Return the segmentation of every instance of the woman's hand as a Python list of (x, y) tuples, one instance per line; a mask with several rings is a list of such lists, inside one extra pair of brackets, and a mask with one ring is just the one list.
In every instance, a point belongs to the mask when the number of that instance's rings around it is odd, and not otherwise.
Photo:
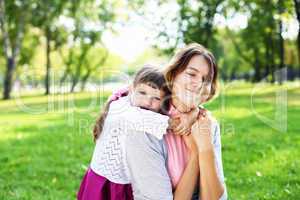
[(191, 132), (191, 128), (193, 124), (194, 124), (197, 119), (197, 117), (201, 111), (200, 112), (199, 108), (196, 108), (187, 113), (181, 113), (175, 116), (175, 118), (179, 118), (179, 123), (177, 123), (175, 127), (173, 129), (174, 134), (179, 135), (189, 135)]
[(197, 120), (192, 126), (191, 131), (192, 135), (194, 138), (197, 145), (198, 151), (201, 152), (202, 152), (214, 149), (213, 148), (212, 140), (211, 136), (212, 134), (211, 125), (213, 120), (214, 120), (209, 112), (206, 111), (199, 115), (199, 116)]
[(193, 136), (190, 134), (191, 135), (186, 135), (182, 136), (183, 140), (184, 140), (185, 144), (187, 147), (191, 156), (196, 156), (197, 158), (198, 154), (198, 150), (197, 145)]

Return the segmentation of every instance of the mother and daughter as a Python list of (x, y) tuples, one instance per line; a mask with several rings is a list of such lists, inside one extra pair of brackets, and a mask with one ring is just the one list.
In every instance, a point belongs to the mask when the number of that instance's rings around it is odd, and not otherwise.
[(95, 147), (90, 166), (81, 183), (77, 196), (77, 200), (171, 200), (175, 199), (182, 200), (210, 200), (227, 199), (227, 195), (223, 172), (221, 153), (220, 129), (218, 123), (212, 117), (210, 113), (199, 106), (212, 98), (216, 92), (218, 70), (214, 56), (205, 48), (198, 44), (194, 43), (184, 47), (178, 51), (163, 72), (152, 66), (145, 66), (137, 72), (130, 87), (120, 90), (113, 94), (106, 104), (94, 128)]

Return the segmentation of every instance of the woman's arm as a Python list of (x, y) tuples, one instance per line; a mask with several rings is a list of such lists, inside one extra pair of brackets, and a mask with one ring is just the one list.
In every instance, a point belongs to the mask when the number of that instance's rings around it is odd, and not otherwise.
[(227, 199), (227, 195), (225, 187), (223, 172), (221, 156), (221, 152), (220, 133), (219, 127), (216, 122), (213, 129), (211, 129), (212, 119), (208, 116), (198, 119), (192, 128), (192, 134), (196, 141), (198, 149), (199, 155), (200, 181), (200, 194), (201, 200), (210, 200)]
[(198, 158), (197, 145), (196, 145), (192, 135), (188, 135), (190, 136), (182, 136), (185, 142), (185, 143), (189, 150), (189, 161), (179, 182), (174, 193), (174, 200), (191, 200), (197, 184), (199, 177), (199, 165)]

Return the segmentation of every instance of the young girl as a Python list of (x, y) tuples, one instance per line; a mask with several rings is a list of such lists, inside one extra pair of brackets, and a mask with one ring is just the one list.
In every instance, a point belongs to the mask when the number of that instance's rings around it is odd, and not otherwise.
[(124, 145), (128, 134), (138, 133), (138, 132), (151, 134), (160, 139), (164, 136), (169, 125), (169, 119), (166, 115), (158, 114), (164, 109), (165, 111), (168, 104), (165, 97), (169, 92), (166, 86), (163, 74), (153, 67), (146, 66), (137, 72), (132, 85), (129, 90), (129, 95), (122, 97), (115, 101), (111, 99), (107, 102), (102, 113), (96, 123), (94, 130), (94, 137), (96, 144), (90, 166), (83, 179), (77, 195), (77, 200), (132, 200), (133, 198), (130, 184), (130, 171), (127, 167), (126, 162), (126, 148)]

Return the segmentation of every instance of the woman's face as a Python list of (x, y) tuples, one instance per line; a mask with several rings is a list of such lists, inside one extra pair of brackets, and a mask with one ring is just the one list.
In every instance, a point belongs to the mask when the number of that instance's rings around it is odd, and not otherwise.
[(200, 102), (202, 100), (201, 95), (201, 91), (206, 88), (204, 81), (204, 77), (208, 76), (209, 70), (209, 66), (207, 62), (203, 56), (199, 55), (196, 55), (191, 58), (185, 70), (180, 73), (176, 75), (173, 81), (172, 94), (172, 98), (174, 98), (190, 110), (191, 109), (195, 108)]

